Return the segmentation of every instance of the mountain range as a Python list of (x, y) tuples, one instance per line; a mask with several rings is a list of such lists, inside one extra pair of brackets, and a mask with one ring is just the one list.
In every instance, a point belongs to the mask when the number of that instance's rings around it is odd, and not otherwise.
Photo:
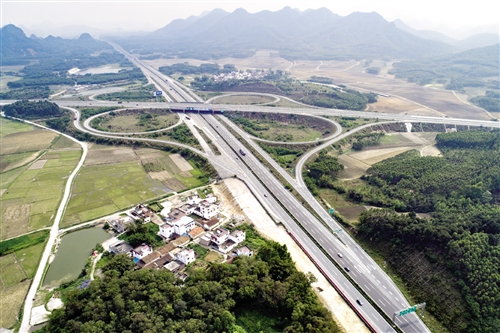
[(171, 56), (192, 57), (203, 59), (231, 56), (248, 56), (258, 49), (277, 50), (282, 57), (292, 60), (297, 59), (357, 59), (370, 58), (389, 59), (414, 58), (447, 54), (472, 48), (494, 44), (496, 39), (498, 44), (498, 35), (486, 34), (471, 37), (465, 41), (459, 41), (436, 32), (414, 30), (401, 21), (389, 22), (376, 12), (366, 13), (358, 12), (342, 17), (325, 8), (301, 12), (288, 7), (275, 12), (263, 11), (252, 14), (241, 8), (231, 13), (216, 9), (203, 16), (177, 20), (145, 36), (113, 39), (124, 47), (142, 54), (161, 53)]

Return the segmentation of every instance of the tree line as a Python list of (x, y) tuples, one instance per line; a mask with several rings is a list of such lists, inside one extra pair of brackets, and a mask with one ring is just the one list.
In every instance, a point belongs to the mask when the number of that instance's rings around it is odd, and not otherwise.
[(132, 261), (125, 255), (115, 255), (102, 270), (105, 275), (102, 279), (96, 279), (85, 290), (76, 289), (67, 293), (64, 308), (52, 311), (48, 325), (43, 328), (43, 332), (119, 332), (123, 333), (140, 332), (204, 333), (209, 332), (240, 332), (243, 328), (236, 325), (237, 315), (246, 309), (253, 309), (263, 316), (276, 318), (276, 329), (285, 333), (314, 332), (340, 332), (329, 313), (319, 302), (310, 285), (315, 279), (311, 274), (307, 275), (297, 271), (285, 245), (281, 245), (275, 242), (266, 242), (254, 257), (236, 257), (232, 264), (210, 263), (207, 269), (192, 269), (188, 278), (184, 282), (176, 279), (170, 271), (148, 269), (134, 270)]

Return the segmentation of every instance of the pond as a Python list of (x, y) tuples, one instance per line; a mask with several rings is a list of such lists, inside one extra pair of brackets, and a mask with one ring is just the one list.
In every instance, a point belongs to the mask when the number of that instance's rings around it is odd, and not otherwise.
[(93, 248), (111, 237), (111, 235), (99, 227), (93, 227), (76, 231), (63, 236), (55, 257), (49, 267), (43, 282), (44, 287), (57, 287), (61, 284), (76, 279), (84, 268), (87, 260), (90, 255)]

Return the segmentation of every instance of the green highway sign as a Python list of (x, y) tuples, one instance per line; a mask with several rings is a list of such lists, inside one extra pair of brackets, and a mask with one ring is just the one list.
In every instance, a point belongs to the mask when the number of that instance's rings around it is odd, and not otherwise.
[(418, 307), (414, 306), (413, 307), (400, 311), (398, 315), (401, 316), (408, 314), (412, 312), (416, 312), (417, 308)]

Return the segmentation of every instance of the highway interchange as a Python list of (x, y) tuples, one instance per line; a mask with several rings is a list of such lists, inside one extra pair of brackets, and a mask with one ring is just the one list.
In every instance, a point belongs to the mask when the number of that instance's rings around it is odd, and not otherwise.
[[(107, 133), (90, 128), (90, 118), (81, 124), (79, 111), (71, 107), (89, 106), (89, 101), (57, 101), (56, 103), (75, 112), (75, 125), (79, 130), (97, 136), (139, 141), (151, 141), (170, 144), (189, 149), (207, 158), (214, 166), (222, 177), (236, 176), (245, 182), (276, 222), (283, 224), (327, 278), (344, 297), (372, 331), (379, 332), (396, 332), (400, 330), (406, 333), (430, 332), (417, 314), (411, 313), (401, 317), (397, 317), (394, 323), (388, 318), (392, 318), (394, 312), (410, 306), (394, 283), (346, 232), (338, 232), (342, 228), (316, 200), (305, 186), (301, 176), (304, 163), (311, 155), (362, 128), (355, 129), (341, 135), (341, 127), (337, 123), (337, 131), (327, 140), (302, 156), (296, 167), (296, 179), (283, 169), (253, 141), (250, 136), (224, 117), (217, 117), (211, 114), (190, 114), (190, 121), (182, 116), (178, 124), (183, 120), (195, 132), (193, 125), (204, 131), (222, 154), (217, 156), (204, 144), (204, 152), (182, 144), (147, 138), (138, 138), (122, 133)], [(476, 126), (499, 127), (497, 122), (450, 118), (426, 117), (392, 114), (327, 109), (267, 107), (250, 105), (200, 105), (201, 99), (190, 90), (130, 55), (118, 46), (112, 45), (143, 71), (149, 81), (155, 84), (159, 90), (163, 90), (168, 103), (138, 103), (132, 108), (184, 108), (188, 107), (221, 109), (258, 112), (273, 112), (303, 114), (319, 116), (345, 116), (367, 118), (376, 118), (385, 121), (437, 123)], [(313, 210), (314, 215), (275, 177), (268, 167), (263, 164), (230, 132), (229, 128), (236, 132), (246, 144), (260, 154), (275, 171), (279, 173)], [(114, 102), (98, 101), (94, 106), (119, 106)], [(245, 157), (240, 154), (240, 148), (246, 151)], [(385, 317), (379, 313), (385, 313)]]

